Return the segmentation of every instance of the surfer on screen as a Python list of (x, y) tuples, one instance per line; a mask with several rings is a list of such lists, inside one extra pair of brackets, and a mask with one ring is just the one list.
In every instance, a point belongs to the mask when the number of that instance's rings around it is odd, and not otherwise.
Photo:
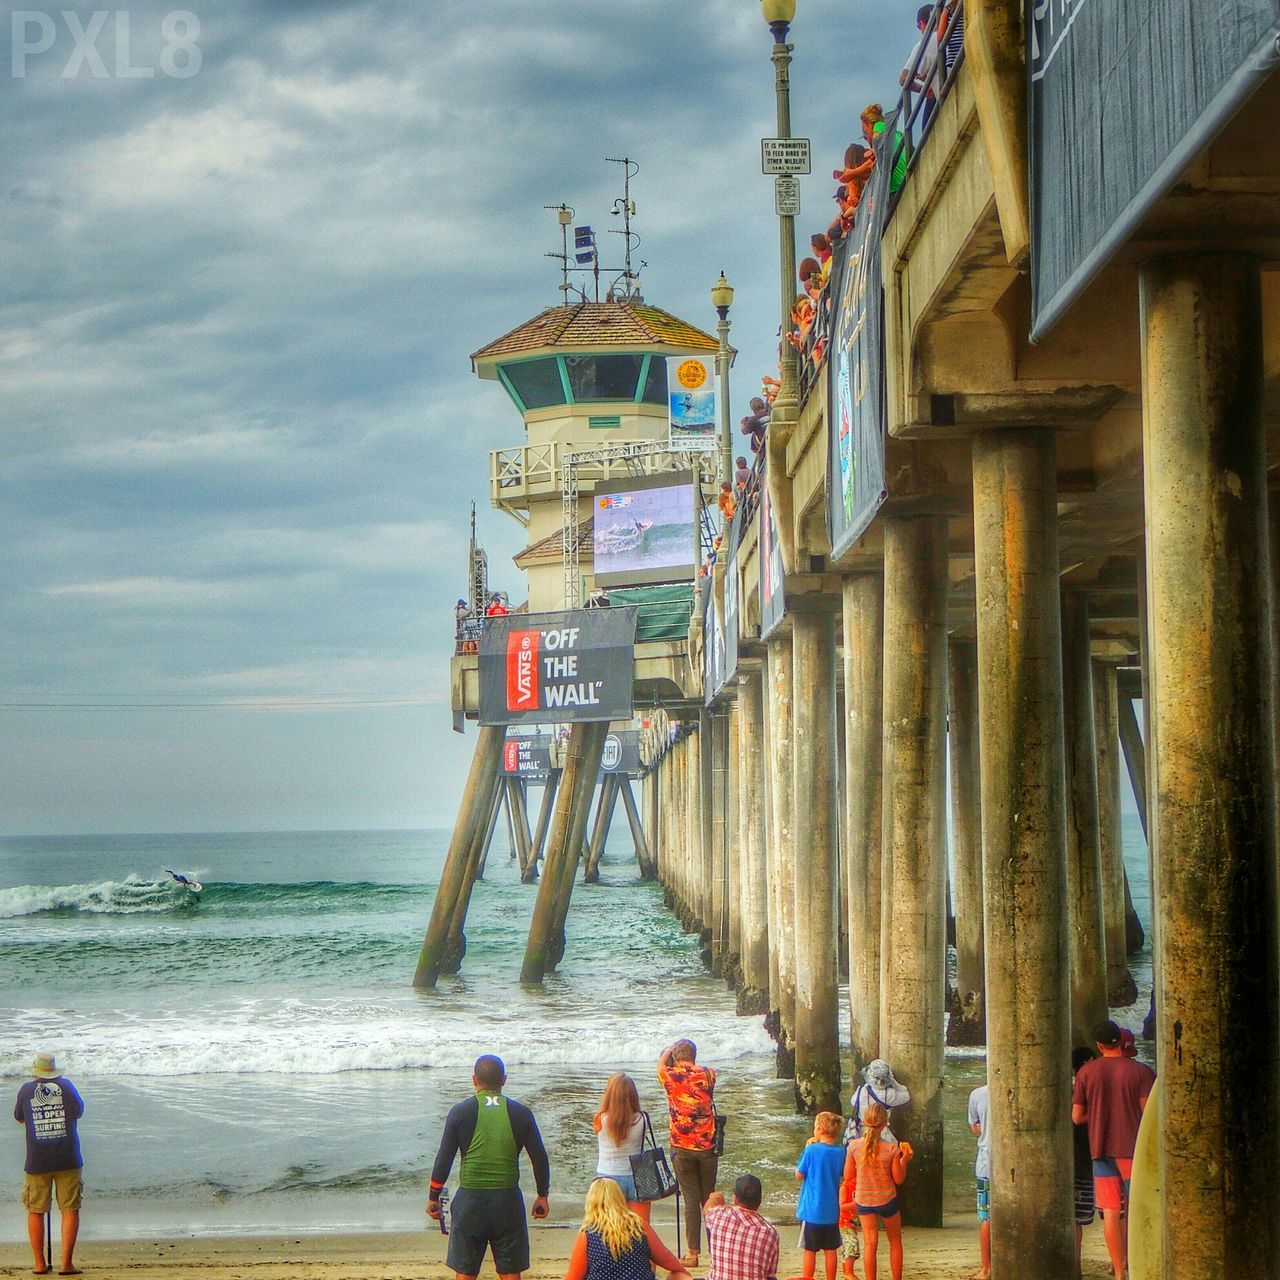
[(165, 872), (179, 885), (198, 892), (202, 887), (199, 883), (181, 874), (166, 868)]

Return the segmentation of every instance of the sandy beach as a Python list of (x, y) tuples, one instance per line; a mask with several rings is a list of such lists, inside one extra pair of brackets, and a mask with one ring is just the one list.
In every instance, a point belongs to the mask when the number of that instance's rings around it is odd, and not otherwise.
[[(77, 1263), (87, 1276), (139, 1280), (293, 1280), (444, 1280), (452, 1275), (444, 1264), (445, 1242), (436, 1230), (416, 1233), (285, 1236), (214, 1239), (147, 1239), (85, 1242), (77, 1251)], [(905, 1275), (919, 1280), (966, 1280), (977, 1267), (976, 1231), (972, 1219), (955, 1219), (939, 1230), (910, 1229), (905, 1232)], [(562, 1276), (574, 1232), (570, 1225), (536, 1226), (531, 1233), (533, 1259), (529, 1280), (557, 1280)], [(1100, 1228), (1097, 1224), (1086, 1233), (1085, 1280), (1104, 1280), (1111, 1274), (1105, 1261)], [(31, 1275), (27, 1246), (0, 1245), (0, 1277), (17, 1277)], [(798, 1276), (801, 1266), (795, 1226), (780, 1226), (783, 1245), (780, 1277)], [(887, 1280), (887, 1258), (882, 1254), (880, 1277)], [(487, 1260), (482, 1276), (493, 1277), (492, 1260)], [(695, 1275), (706, 1277), (705, 1265)]]

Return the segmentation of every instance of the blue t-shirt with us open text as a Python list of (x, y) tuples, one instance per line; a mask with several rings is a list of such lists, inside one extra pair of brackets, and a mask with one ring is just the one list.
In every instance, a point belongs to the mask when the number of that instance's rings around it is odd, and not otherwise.
[(77, 1122), (84, 1112), (83, 1101), (73, 1085), (66, 1078), (30, 1080), (21, 1086), (14, 1109), (15, 1120), (24, 1124), (26, 1131), (26, 1150), (25, 1173), (42, 1174), (82, 1168), (83, 1163), (78, 1141)]
[(839, 1192), (846, 1156), (844, 1146), (814, 1141), (806, 1147), (796, 1168), (803, 1176), (797, 1209), (797, 1217), (800, 1221), (815, 1225), (836, 1225), (839, 1220)]

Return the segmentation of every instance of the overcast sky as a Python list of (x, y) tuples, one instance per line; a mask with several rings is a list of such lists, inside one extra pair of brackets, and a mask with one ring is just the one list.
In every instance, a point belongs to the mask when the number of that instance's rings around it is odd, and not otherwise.
[[(500, 390), (470, 374), (468, 353), (556, 301), (558, 226), (542, 206), (566, 201), (600, 230), (620, 182), (605, 156), (633, 156), (646, 298), (700, 326), (715, 327), (708, 291), (722, 268), (734, 284), (735, 418), (769, 364), (778, 311), (777, 238), (770, 181), (759, 174), (758, 138), (774, 133), (770, 39), (753, 0), (228, 0), (192, 4), (199, 35), (165, 3), (18, 5), (0, 2), (0, 402), (4, 432), (0, 506), (0, 834), (449, 825), (474, 738), (450, 733), (448, 677), (453, 601), (464, 592), (468, 503), (475, 498), (496, 585), (524, 598), (511, 556), (524, 545), (519, 526), (487, 505), (487, 451), (522, 440), (521, 420)], [(801, 0), (795, 30), (793, 131), (814, 138), (816, 174), (802, 184), (801, 242), (831, 219), (834, 168), (868, 100), (890, 100), (914, 36), (912, 1)]]

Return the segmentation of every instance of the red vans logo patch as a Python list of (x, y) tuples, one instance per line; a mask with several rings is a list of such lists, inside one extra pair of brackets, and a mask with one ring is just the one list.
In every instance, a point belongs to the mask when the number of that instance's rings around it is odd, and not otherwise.
[(539, 704), (537, 670), (539, 647), (539, 632), (535, 630), (511, 631), (507, 639), (506, 664), (507, 686), (507, 711), (537, 711)]

